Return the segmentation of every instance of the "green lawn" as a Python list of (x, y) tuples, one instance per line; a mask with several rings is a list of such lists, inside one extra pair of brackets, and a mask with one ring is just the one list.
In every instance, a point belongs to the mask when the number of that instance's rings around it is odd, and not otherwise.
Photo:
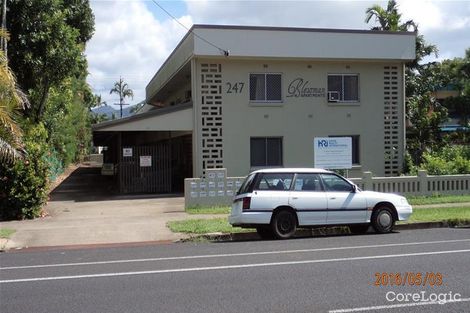
[(0, 238), (2, 238), (6, 239), (10, 238), (11, 235), (16, 232), (15, 230), (6, 228), (2, 228), (1, 230), (0, 228)]
[[(196, 234), (202, 234), (219, 232), (222, 233), (234, 233), (255, 231), (252, 229), (244, 229), (236, 227), (232, 227), (228, 222), (227, 217), (219, 217), (221, 218), (207, 219), (191, 219), (180, 221), (169, 222), (168, 225), (171, 231), (176, 232)], [(418, 208), (413, 210), (413, 213), (409, 221), (399, 223), (406, 223), (429, 222), (433, 222), (444, 221), (448, 222), (452, 225), (466, 225), (470, 224), (470, 207), (461, 207), (457, 208)], [(205, 213), (197, 213), (201, 215)]]
[(237, 227), (232, 227), (228, 222), (227, 216), (222, 218), (206, 219), (191, 219), (180, 221), (173, 221), (168, 223), (168, 227), (169, 227), (171, 231), (176, 232), (198, 234), (202, 234), (219, 232), (224, 233), (234, 233), (254, 231), (251, 229), (245, 229)]
[(454, 203), (459, 203), (470, 202), (470, 195), (461, 195), (457, 196), (451, 195), (436, 195), (432, 196), (417, 196), (413, 197), (411, 196), (407, 197), (408, 200), (411, 205), (423, 205), (431, 204)]
[(231, 209), (229, 206), (220, 206), (210, 207), (196, 206), (194, 207), (186, 208), (186, 213), (191, 214), (229, 214)]
[(470, 224), (470, 207), (459, 207), (457, 208), (421, 208), (413, 209), (413, 213), (410, 218), (411, 219), (405, 223), (428, 222), (447, 221), (453, 224), (458, 224), (465, 223)]

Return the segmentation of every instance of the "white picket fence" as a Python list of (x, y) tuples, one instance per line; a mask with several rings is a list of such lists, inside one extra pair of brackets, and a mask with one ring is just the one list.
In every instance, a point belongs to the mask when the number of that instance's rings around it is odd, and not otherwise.
[[(470, 175), (445, 175), (439, 176), (427, 175), (426, 171), (419, 171), (417, 176), (381, 177), (373, 177), (371, 172), (364, 172), (362, 178), (354, 178), (349, 179), (356, 184), (363, 190), (369, 190), (381, 192), (397, 193), (407, 196), (446, 195), (461, 195), (470, 194)], [(185, 207), (204, 206), (225, 206), (231, 204), (233, 196), (242, 184), (244, 177), (226, 177), (226, 169), (207, 169), (206, 178), (193, 178), (185, 179)]]

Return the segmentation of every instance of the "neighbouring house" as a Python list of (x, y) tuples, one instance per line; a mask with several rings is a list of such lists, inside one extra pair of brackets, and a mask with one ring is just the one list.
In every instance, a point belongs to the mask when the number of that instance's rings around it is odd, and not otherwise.
[(269, 167), (312, 167), (314, 158), (314, 137), (345, 136), (352, 138), (352, 168), (349, 172), (350, 177), (361, 176), (363, 171), (370, 171), (379, 176), (395, 176), (401, 174), (405, 144), (404, 81), (404, 64), (415, 58), (415, 33), (332, 29), (199, 25), (194, 25), (178, 45), (148, 84), (146, 90), (146, 105), (136, 116), (98, 124), (93, 127), (95, 145), (108, 146), (107, 162), (117, 165), (117, 178), (121, 192), (182, 192), (184, 178), (205, 176), (205, 169), (226, 167), (228, 176), (243, 176), (255, 169)]

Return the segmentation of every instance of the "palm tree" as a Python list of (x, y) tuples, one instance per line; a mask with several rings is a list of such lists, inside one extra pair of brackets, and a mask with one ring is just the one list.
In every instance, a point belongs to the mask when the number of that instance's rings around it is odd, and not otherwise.
[(114, 84), (114, 87), (110, 90), (110, 94), (115, 93), (119, 95), (120, 101), (119, 103), (120, 107), (120, 116), (122, 119), (122, 105), (128, 105), (124, 103), (124, 99), (127, 97), (131, 97), (133, 100), (133, 93), (132, 89), (129, 88), (127, 83), (123, 82), (125, 81), (120, 76), (120, 80)]
[[(26, 108), (29, 104), (27, 97), (17, 86), (16, 79), (8, 65), (8, 61), (5, 51), (0, 50), (0, 163), (11, 163), (23, 157), (22, 142), (22, 131), (15, 119), (17, 112)], [(0, 39), (7, 40), (9, 37), (8, 32), (2, 28), (0, 28)]]
[(402, 24), (400, 24), (401, 15), (398, 11), (398, 6), (395, 0), (389, 0), (386, 9), (382, 8), (380, 5), (374, 5), (366, 10), (366, 15), (365, 22), (368, 24), (373, 16), (377, 22), (379, 22), (380, 26), (376, 26), (372, 28), (372, 30), (395, 31), (408, 31), (411, 27), (415, 32), (417, 29), (417, 25), (411, 20), (408, 21)]

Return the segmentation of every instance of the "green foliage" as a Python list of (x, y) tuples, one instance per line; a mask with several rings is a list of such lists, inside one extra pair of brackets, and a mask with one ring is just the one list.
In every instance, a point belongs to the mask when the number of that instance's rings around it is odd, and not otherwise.
[(422, 169), (427, 171), (429, 175), (447, 175), (470, 174), (470, 146), (446, 146), (438, 150), (431, 152), (425, 152), (423, 155), (423, 160), (419, 166), (413, 166), (408, 169), (408, 173), (415, 175), (418, 169)]
[(11, 41), (9, 47), (9, 53), (12, 68), (17, 75), (19, 84), (26, 90), (34, 90), (38, 96), (31, 98), (33, 107), (32, 115), (36, 121), (41, 120), (50, 87), (56, 87), (65, 79), (72, 76), (77, 76), (86, 71), (86, 62), (84, 54), (84, 43), (91, 37), (94, 21), (90, 10), (88, 1), (70, 0), (13, 0), (9, 5), (8, 29), (11, 33)]
[(428, 92), (422, 95), (417, 95), (409, 98), (407, 104), (407, 118), (411, 124), (408, 129), (407, 148), (415, 164), (420, 164), (423, 159), (423, 154), (426, 152), (430, 152), (443, 146), (445, 143), (441, 135), (440, 129), (440, 125), (447, 120), (447, 109), (438, 103)]
[(23, 162), (17, 162), (13, 165), (0, 164), (0, 177), (2, 181), (0, 192), (0, 219), (21, 219), (37, 217), (40, 213), (41, 209), (47, 198), (48, 186), (48, 164), (45, 157), (48, 148), (45, 143), (47, 136), (46, 130), (42, 124), (38, 124), (27, 131), (24, 138), (25, 146), (27, 153)]
[(83, 97), (88, 90), (88, 86), (76, 78), (66, 80), (57, 88), (55, 87), (51, 88), (50, 95), (46, 104), (46, 109), (44, 115), (44, 123), (49, 134), (49, 143), (51, 147), (57, 154), (58, 159), (62, 162), (62, 168), (71, 163), (79, 160), (86, 153), (91, 139), (90, 124), (87, 106), (82, 104), (84, 102)]

